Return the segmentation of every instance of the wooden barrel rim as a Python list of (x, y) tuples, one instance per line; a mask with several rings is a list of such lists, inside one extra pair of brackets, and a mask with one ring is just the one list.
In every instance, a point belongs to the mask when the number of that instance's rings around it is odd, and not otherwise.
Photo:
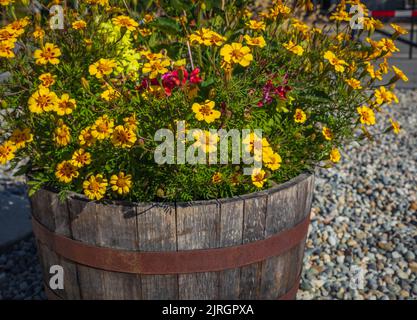
[(103, 270), (127, 273), (156, 275), (179, 274), (220, 271), (244, 266), (263, 261), (271, 257), (278, 256), (286, 252), (303, 241), (307, 233), (309, 224), (309, 213), (305, 219), (292, 228), (283, 231), (266, 239), (250, 242), (242, 245), (219, 248), (175, 251), (148, 251), (144, 252), (123, 250), (106, 247), (94, 246), (53, 233), (32, 216), (33, 231), (39, 241), (61, 256), (80, 264)]

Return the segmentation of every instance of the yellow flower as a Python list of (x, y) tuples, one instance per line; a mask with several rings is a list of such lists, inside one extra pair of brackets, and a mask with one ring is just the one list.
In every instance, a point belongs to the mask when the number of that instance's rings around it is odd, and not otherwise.
[(205, 153), (209, 153), (216, 152), (217, 150), (217, 144), (219, 140), (219, 138), (218, 134), (214, 133), (210, 133), (209, 131), (197, 130), (193, 132), (193, 136), (195, 140), (194, 144), (193, 142), (193, 147), (197, 148), (201, 148), (201, 150)]
[(204, 104), (195, 103), (192, 105), (192, 109), (195, 114), (196, 119), (199, 121), (206, 121), (207, 123), (211, 123), (217, 119), (220, 118), (221, 114), (218, 110), (214, 110), (215, 103), (214, 101), (206, 100)]
[(401, 129), (400, 126), (400, 124), (392, 119), (391, 117), (389, 120), (391, 123), (393, 130), (395, 134), (399, 134)]
[(16, 20), (11, 23), (5, 27), (6, 29), (17, 36), (19, 36), (23, 34), (24, 32), (24, 28), (28, 25), (30, 21), (29, 17), (24, 17), (24, 18)]
[(15, 56), (14, 52), (13, 50), (15, 45), (14, 42), (10, 41), (4, 41), (0, 42), (0, 59), (1, 57), (6, 58), (14, 58)]
[(267, 167), (273, 171), (277, 170), (280, 168), (282, 160), (281, 156), (279, 154), (272, 152), (265, 152), (263, 155), (263, 161), (266, 166)]
[(65, 183), (70, 183), (73, 179), (78, 177), (79, 176), (79, 172), (78, 172), (76, 167), (73, 163), (72, 161), (65, 160), (58, 164), (56, 170), (55, 175), (58, 180), (59, 181)]
[(346, 79), (345, 81), (348, 85), (354, 89), (362, 89), (361, 83), (360, 81), (353, 78), (349, 78), (351, 79)]
[(330, 141), (331, 140), (333, 139), (333, 134), (331, 130), (327, 127), (324, 126), (322, 130), (322, 133), (325, 139)]
[(395, 35), (404, 35), (408, 33), (408, 31), (400, 26), (396, 24), (392, 23), (391, 22), (391, 26), (395, 31)]
[(366, 69), (372, 79), (376, 79), (375, 78), (381, 81), (383, 79), (380, 71), (375, 71), (374, 66), (368, 62), (366, 65)]
[(0, 5), (5, 6), (6, 6), (13, 3), (15, 1), (13, 0), (0, 0)]
[(106, 90), (102, 93), (101, 92), (101, 96), (104, 100), (109, 101), (119, 98), (122, 95), (116, 90), (115, 90), (110, 86), (108, 86)]
[(57, 105), (55, 109), (54, 110), (59, 116), (63, 116), (69, 114), (71, 114), (76, 107), (76, 103), (75, 99), (71, 99), (68, 94), (63, 94), (59, 100)]
[(74, 153), (71, 160), (74, 165), (79, 168), (80, 168), (91, 163), (91, 155), (90, 153), (85, 151), (85, 149), (81, 148), (74, 152)]
[(288, 43), (284, 43), (283, 46), (289, 51), (299, 56), (302, 56), (304, 52), (304, 50), (301, 45), (296, 45), (295, 43), (290, 40)]
[(108, 138), (113, 132), (114, 125), (114, 121), (107, 116), (109, 115), (103, 115), (95, 121), (94, 125), (91, 128), (91, 132), (92, 136), (96, 139), (101, 140)]
[(18, 128), (14, 130), (10, 138), (10, 141), (14, 144), (17, 149), (25, 147), (26, 143), (32, 142), (33, 140), (33, 134), (32, 134), (30, 129), (29, 128), (25, 128), (22, 130)]
[(403, 73), (404, 72), (395, 66), (392, 66), (392, 67), (397, 78), (403, 80), (404, 82), (408, 82), (409, 80), (407, 76)]
[(264, 184), (267, 180), (266, 177), (266, 173), (264, 170), (260, 169), (254, 169), (251, 176), (252, 183), (258, 188), (262, 188)]
[(330, 153), (330, 160), (335, 163), (338, 163), (340, 161), (341, 157), (339, 150), (337, 148), (333, 148)]
[(129, 17), (124, 15), (121, 15), (117, 17), (112, 19), (113, 22), (116, 26), (128, 28), (126, 29), (133, 32), (139, 25), (136, 21)]
[(123, 120), (125, 124), (126, 127), (128, 127), (133, 130), (137, 129), (137, 125), (138, 125), (136, 117), (136, 114), (132, 114), (131, 116), (123, 118)]
[(116, 62), (114, 60), (101, 58), (96, 62), (93, 64), (89, 66), (89, 71), (90, 75), (95, 76), (99, 79), (106, 75), (110, 75), (113, 71), (113, 70), (116, 66)]
[(297, 108), (295, 111), (294, 117), (294, 121), (297, 123), (303, 123), (305, 122), (307, 118), (305, 112), (301, 109)]
[(16, 147), (12, 141), (7, 141), (0, 145), (0, 164), (5, 164), (9, 161), (13, 159), (15, 156)]
[(45, 31), (43, 30), (38, 26), (35, 29), (35, 30), (32, 34), (35, 39), (43, 39), (45, 35)]
[(69, 144), (71, 139), (70, 130), (70, 129), (67, 125), (63, 124), (61, 124), (55, 129), (54, 134), (54, 140), (57, 144), (59, 146), (65, 146)]
[(223, 58), (226, 63), (237, 63), (244, 67), (247, 67), (253, 59), (250, 48), (246, 46), (242, 46), (242, 44), (240, 43), (234, 43), (230, 44), (227, 44), (222, 47), (220, 51), (220, 54)]
[(132, 129), (121, 125), (117, 125), (119, 126), (116, 126), (113, 132), (112, 138), (112, 142), (114, 146), (124, 148), (131, 148), (135, 143), (137, 139), (136, 135)]
[(360, 117), (360, 122), (363, 124), (370, 125), (374, 125), (375, 123), (375, 114), (373, 110), (368, 107), (364, 106), (356, 108), (358, 113), (359, 113)]
[(223, 44), (226, 39), (226, 38), (215, 32), (211, 30), (206, 28), (203, 28), (199, 30), (190, 35), (189, 39), (192, 44), (195, 43), (201, 44), (207, 46), (219, 46)]
[(343, 9), (341, 9), (336, 11), (331, 14), (330, 20), (342, 21), (346, 21), (347, 23), (351, 19), (348, 12)]
[(58, 98), (55, 93), (50, 91), (48, 88), (44, 87), (39, 87), (37, 91), (36, 90), (28, 100), (29, 110), (34, 113), (39, 113), (51, 111), (55, 110), (57, 106), (58, 102)]
[(80, 30), (85, 29), (87, 25), (85, 21), (83, 20), (79, 20), (72, 23), (72, 28), (76, 30)]
[(106, 192), (106, 189), (108, 185), (108, 181), (100, 174), (96, 174), (98, 175), (93, 175), (89, 177), (89, 179), (83, 182), (83, 186), (84, 194), (91, 200), (99, 200), (103, 198)]
[(398, 103), (398, 99), (394, 93), (388, 90), (383, 86), (382, 86), (378, 89), (376, 89), (374, 95), (375, 95), (376, 103), (380, 105), (384, 103), (386, 103), (391, 104), (394, 100), (394, 102)]
[(269, 146), (269, 144), (266, 138), (262, 138), (262, 139), (254, 133), (253, 132), (247, 135), (246, 135), (244, 139), (242, 140), (242, 144), (244, 145), (246, 152), (254, 152), (256, 147), (257, 150), (261, 150), (263, 153)]
[(142, 72), (146, 74), (149, 73), (149, 78), (152, 79), (156, 78), (159, 74), (164, 74), (170, 71), (166, 68), (170, 65), (170, 63), (169, 59), (158, 59), (152, 60), (149, 62), (145, 63), (142, 69)]
[(93, 145), (95, 141), (95, 139), (92, 134), (91, 131), (91, 127), (86, 127), (86, 128), (82, 130), (78, 138), (79, 140), (79, 144), (82, 146), (89, 147)]
[(222, 174), (220, 172), (216, 172), (212, 177), (211, 180), (213, 184), (217, 184), (221, 182), (222, 182)]
[(344, 72), (345, 70), (345, 65), (348, 65), (344, 60), (338, 59), (334, 53), (330, 51), (326, 51), (324, 55), (324, 58), (329, 61), (330, 64), (334, 66), (336, 71), (339, 72)]
[(262, 48), (266, 46), (266, 44), (265, 40), (263, 36), (255, 37), (250, 37), (249, 35), (245, 35), (244, 38), (246, 42), (249, 46), (256, 46)]
[(265, 22), (261, 21), (253, 20), (251, 20), (246, 24), (250, 29), (258, 31), (261, 30), (265, 30), (266, 26)]
[(146, 37), (152, 35), (152, 30), (148, 28), (138, 28), (138, 32), (144, 37)]
[(40, 65), (44, 65), (50, 63), (54, 65), (55, 65), (59, 64), (60, 60), (57, 58), (61, 56), (61, 52), (58, 47), (51, 43), (46, 43), (44, 47), (41, 49), (36, 50), (34, 53), (34, 57), (36, 60), (36, 64)]
[(8, 41), (12, 43), (15, 43), (17, 40), (18, 35), (14, 33), (6, 28), (1, 28), (0, 31), (0, 42), (6, 42)]
[(115, 192), (116, 192), (120, 195), (128, 194), (130, 191), (132, 184), (132, 180), (131, 182), (132, 176), (130, 175), (125, 175), (125, 172), (121, 172), (117, 175), (112, 175), (110, 179), (111, 189)]
[(42, 86), (48, 88), (54, 84), (56, 80), (55, 81), (56, 77), (50, 73), (43, 73), (45, 74), (41, 74), (38, 79), (41, 80), (42, 84)]
[(381, 50), (392, 53), (394, 52), (398, 52), (400, 51), (395, 45), (393, 40), (385, 38), (383, 38), (378, 42), (378, 46)]

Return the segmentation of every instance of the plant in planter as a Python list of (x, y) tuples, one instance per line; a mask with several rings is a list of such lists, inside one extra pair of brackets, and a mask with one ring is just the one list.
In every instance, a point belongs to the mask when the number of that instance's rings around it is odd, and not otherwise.
[[(372, 32), (382, 24), (369, 16), (360, 1), (346, 1), (364, 8), (362, 42), (352, 37), (346, 3), (342, 1), (330, 18), (335, 23), (321, 28), (309, 26), (296, 17), (311, 6), (311, 1), (274, 1), (266, 11), (258, 11), (247, 1), (151, 1), (136, 3), (133, 11), (124, 1), (84, 0), (76, 8), (66, 7), (51, 18), (40, 15), (17, 16), (16, 1), (0, 1), (9, 22), (0, 29), (0, 67), (12, 75), (1, 86), (2, 124), (0, 146), (0, 163), (15, 166), (23, 159), (28, 159), (17, 173), (28, 175), (36, 235), (47, 281), (49, 265), (58, 264), (65, 268), (65, 287), (49, 294), (62, 298), (202, 298), (294, 298), (298, 283), (312, 195), (314, 166), (331, 166), (341, 160), (340, 149), (352, 140), (373, 139), (372, 126), (380, 116), (389, 116), (389, 110), (382, 107), (399, 101), (392, 90), (396, 81), (408, 79), (398, 68), (389, 66), (388, 59), (397, 49), (393, 40), (405, 31), (395, 24), (393, 39), (371, 40)], [(247, 164), (231, 161), (237, 144), (238, 155), (249, 154), (255, 163), (261, 163), (247, 174)], [(170, 131), (175, 142), (171, 149), (155, 138), (159, 128)], [(198, 154), (198, 162), (179, 161), (178, 150), (186, 150), (186, 161)], [(232, 130), (240, 132), (238, 143), (221, 134)], [(392, 127), (385, 131), (399, 132), (399, 124), (391, 118)], [(225, 156), (220, 149), (222, 143), (230, 147)], [(62, 18), (62, 29), (50, 23)], [(387, 82), (382, 86), (377, 84), (387, 75)], [(155, 161), (160, 150), (161, 161)]]

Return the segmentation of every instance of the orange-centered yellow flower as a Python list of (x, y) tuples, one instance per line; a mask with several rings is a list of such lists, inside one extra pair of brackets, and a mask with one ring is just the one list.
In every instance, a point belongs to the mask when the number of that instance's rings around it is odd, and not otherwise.
[(89, 147), (93, 145), (96, 139), (93, 136), (91, 132), (91, 127), (86, 127), (85, 129), (81, 130), (80, 134), (78, 138), (79, 140), (79, 144), (82, 146)]
[(10, 41), (4, 41), (0, 42), (0, 58), (14, 58), (15, 56), (14, 52), (13, 50), (15, 45), (14, 42)]
[(344, 60), (338, 59), (334, 53), (330, 51), (326, 51), (325, 55), (324, 53), (324, 58), (329, 61), (330, 64), (334, 66), (335, 70), (338, 72), (344, 72), (345, 70), (345, 66), (348, 65)]
[(150, 79), (154, 79), (160, 74), (164, 74), (168, 72), (169, 71), (167, 67), (171, 64), (169, 59), (163, 58), (162, 59), (158, 59), (152, 60), (151, 61), (144, 64), (142, 70), (143, 73), (149, 73), (149, 77)]
[(34, 57), (36, 60), (36, 64), (40, 65), (44, 65), (49, 63), (55, 65), (59, 64), (60, 60), (57, 58), (61, 56), (61, 52), (58, 47), (51, 43), (46, 43), (44, 47), (41, 49), (36, 50), (34, 53)]
[(112, 135), (112, 142), (114, 146), (124, 148), (131, 148), (135, 143), (137, 139), (136, 135), (132, 129), (126, 126), (119, 125), (115, 127), (115, 128)]
[(38, 79), (41, 80), (43, 86), (47, 88), (48, 88), (54, 84), (56, 80), (56, 76), (55, 76), (50, 73), (43, 73), (45, 74), (41, 74)]
[(212, 177), (211, 180), (213, 184), (217, 184), (221, 182), (222, 182), (222, 174), (220, 172), (216, 172)]
[(366, 106), (362, 106), (357, 108), (357, 112), (359, 113), (360, 117), (360, 122), (363, 124), (370, 125), (374, 125), (375, 123), (375, 115), (374, 111), (370, 108)]
[(322, 133), (325, 139), (330, 141), (331, 140), (333, 139), (333, 134), (331, 130), (327, 127), (324, 126), (322, 130)]
[(240, 43), (233, 43), (231, 44), (227, 44), (222, 47), (220, 51), (220, 54), (223, 58), (226, 63), (234, 63), (239, 64), (244, 67), (247, 67), (253, 59), (250, 48), (246, 46), (242, 46), (242, 44)]
[(219, 138), (218, 134), (209, 132), (210, 131), (204, 130), (206, 131), (200, 130), (195, 130), (193, 133), (193, 137), (195, 141), (192, 147), (199, 148), (205, 153), (209, 153), (216, 152), (217, 150), (217, 144), (219, 140)]
[(72, 156), (72, 162), (76, 167), (80, 168), (85, 166), (91, 163), (91, 155), (90, 153), (85, 151), (85, 149), (81, 148), (77, 150), (76, 150)]
[(263, 36), (253, 37), (248, 36), (250, 35), (245, 35), (244, 38), (246, 42), (249, 46), (256, 46), (262, 48), (266, 46), (266, 42)]
[(91, 128), (91, 132), (92, 136), (96, 139), (101, 140), (108, 138), (113, 132), (114, 125), (114, 121), (107, 116), (109, 115), (104, 115), (97, 119)]
[(265, 30), (266, 26), (265, 22), (261, 21), (254, 20), (250, 20), (246, 25), (251, 29), (256, 31)]
[(206, 28), (203, 28), (199, 30), (190, 35), (189, 39), (192, 44), (197, 43), (201, 45), (210, 46), (219, 46), (223, 44), (226, 39), (226, 38), (215, 32), (211, 30)]
[(120, 195), (124, 195), (129, 193), (132, 185), (132, 176), (130, 175), (125, 175), (125, 172), (121, 172), (117, 175), (112, 175), (110, 179), (111, 189), (115, 192), (116, 192)]
[(195, 103), (192, 105), (192, 109), (195, 114), (196, 119), (199, 121), (204, 121), (208, 123), (211, 123), (217, 119), (220, 118), (221, 114), (218, 110), (214, 110), (215, 105), (215, 101), (206, 100), (204, 104)]
[(404, 35), (408, 33), (408, 31), (400, 26), (396, 24), (392, 23), (391, 22), (391, 26), (395, 31), (396, 35)]
[(96, 174), (98, 175), (93, 175), (89, 177), (89, 179), (83, 182), (83, 186), (84, 194), (91, 200), (99, 200), (103, 198), (106, 192), (106, 189), (108, 185), (108, 181), (100, 174)]
[(305, 122), (307, 118), (305, 112), (301, 109), (297, 108), (295, 111), (294, 117), (294, 121), (297, 123), (303, 123)]
[(54, 140), (58, 146), (65, 146), (69, 144), (71, 139), (70, 130), (70, 129), (67, 125), (63, 124), (61, 124), (55, 129), (54, 134)]
[(394, 121), (391, 117), (389, 120), (392, 126), (393, 130), (395, 134), (399, 134), (401, 129), (400, 124), (396, 121)]
[(130, 31), (134, 31), (139, 25), (136, 21), (129, 17), (124, 15), (121, 15), (112, 19), (114, 25), (121, 27), (125, 27), (126, 29)]
[(346, 79), (345, 81), (351, 88), (356, 89), (362, 89), (361, 83), (360, 81), (353, 78), (349, 78), (351, 79)]
[(397, 78), (403, 80), (404, 82), (408, 82), (409, 81), (408, 77), (404, 74), (402, 70), (401, 70), (395, 66), (392, 66), (394, 72)]
[(280, 168), (282, 160), (281, 156), (279, 154), (272, 152), (265, 152), (263, 153), (263, 157), (262, 159), (267, 168), (268, 168), (273, 171), (277, 170)]
[(254, 169), (251, 176), (252, 183), (258, 188), (262, 188), (264, 184), (267, 180), (266, 177), (266, 173), (264, 170), (260, 169)]
[(39, 113), (51, 111), (55, 109), (58, 103), (58, 98), (55, 93), (50, 91), (48, 88), (44, 87), (39, 87), (39, 89), (32, 94), (28, 101), (29, 109), (31, 112), (35, 113)]
[(73, 179), (78, 177), (79, 176), (79, 172), (78, 172), (76, 167), (72, 162), (72, 161), (65, 160), (58, 164), (56, 170), (55, 175), (59, 182), (68, 183), (70, 183)]
[(58, 115), (63, 116), (69, 114), (71, 114), (76, 107), (76, 103), (75, 99), (71, 99), (68, 94), (63, 94), (59, 100), (58, 99), (58, 103), (54, 110)]
[(114, 61), (115, 60), (102, 58), (93, 64), (89, 66), (89, 73), (99, 79), (102, 78), (106, 75), (110, 75), (113, 71), (113, 70), (116, 66), (116, 62)]
[(0, 164), (5, 164), (9, 161), (13, 159), (15, 156), (16, 147), (12, 141), (7, 141), (0, 145)]
[(13, 132), (10, 138), (10, 142), (11, 140), (17, 149), (25, 147), (26, 143), (32, 142), (33, 140), (33, 134), (32, 134), (30, 129), (28, 128), (21, 129), (17, 128)]
[(301, 46), (296, 44), (292, 41), (291, 40), (287, 43), (284, 43), (283, 46), (289, 51), (299, 56), (302, 56), (304, 52), (304, 50)]
[(330, 160), (335, 163), (339, 162), (341, 158), (341, 155), (338, 149), (337, 148), (333, 148), (330, 153)]
[(375, 96), (376, 103), (380, 105), (384, 103), (386, 103), (390, 104), (393, 102), (394, 102), (398, 103), (398, 99), (396, 95), (392, 92), (388, 90), (383, 86), (382, 86), (378, 89), (376, 89), (374, 94)]
[(83, 20), (79, 20), (72, 23), (72, 28), (76, 30), (80, 30), (85, 29), (87, 25), (85, 21)]

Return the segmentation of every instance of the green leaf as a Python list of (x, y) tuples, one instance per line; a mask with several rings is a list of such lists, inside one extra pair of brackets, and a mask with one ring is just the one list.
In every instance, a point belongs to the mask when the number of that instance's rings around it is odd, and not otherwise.
[(163, 32), (174, 35), (178, 35), (179, 32), (180, 34), (180, 28), (178, 24), (175, 20), (165, 17), (160, 17), (154, 21), (152, 25), (157, 29)]

